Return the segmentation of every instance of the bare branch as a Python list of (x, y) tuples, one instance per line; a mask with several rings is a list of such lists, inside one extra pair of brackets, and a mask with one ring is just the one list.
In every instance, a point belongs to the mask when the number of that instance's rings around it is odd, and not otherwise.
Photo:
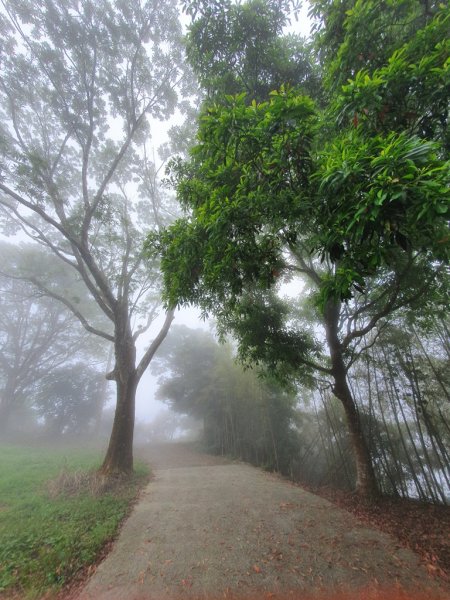
[(145, 325), (140, 326), (133, 335), (133, 340), (135, 341), (144, 333), (149, 329), (154, 320), (158, 313), (157, 312), (158, 307), (157, 305), (152, 307), (152, 310), (148, 313), (147, 320), (145, 324)]
[(136, 378), (138, 382), (147, 368), (156, 352), (165, 338), (169, 330), (171, 324), (174, 318), (175, 309), (171, 309), (166, 313), (166, 317), (163, 325), (161, 329), (144, 355), (138, 365), (136, 371)]
[(342, 342), (342, 348), (346, 349), (354, 339), (363, 337), (369, 333), (377, 324), (380, 320), (390, 314), (394, 310), (395, 302), (398, 296), (399, 292), (399, 286), (396, 286), (396, 288), (389, 299), (386, 303), (369, 321), (366, 326), (360, 329), (356, 329), (347, 334)]
[[(0, 190), (15, 201), (29, 209), (40, 216), (43, 220), (60, 232), (69, 242), (79, 248), (79, 244), (74, 236), (60, 223), (54, 219), (41, 207), (27, 200), (22, 196), (18, 194), (13, 190), (8, 187), (2, 182), (0, 180)], [(11, 209), (11, 205), (3, 200), (0, 195), (0, 203), (7, 207), (9, 209)], [(19, 218), (23, 220), (21, 215)]]
[(16, 207), (12, 207), (7, 211), (4, 205), (0, 205), (0, 210), (2, 210), (8, 214), (13, 211), (19, 221), (15, 221), (20, 227), (23, 233), (32, 240), (41, 245), (50, 248), (55, 255), (61, 260), (77, 270), (77, 264), (75, 263), (66, 256), (67, 251), (53, 243), (41, 229), (35, 224), (29, 221), (14, 208)]
[(54, 177), (53, 176), (60, 161), (64, 152), (66, 145), (70, 138), (73, 133), (73, 131), (69, 130), (66, 134), (62, 143), (55, 159), (50, 169), (50, 177)]
[[(78, 252), (76, 248), (73, 248), (75, 258), (77, 262), (76, 270), (78, 271), (87, 287), (92, 294), (101, 309), (110, 320), (114, 321), (114, 310), (116, 305), (116, 301), (103, 274), (94, 262), (89, 252), (85, 252), (83, 256)], [(89, 272), (94, 276), (95, 282), (92, 281), (89, 275)], [(87, 265), (89, 271), (86, 270), (85, 265)], [(96, 282), (100, 290), (95, 286)], [(95, 268), (95, 274), (92, 272)]]
[(352, 356), (346, 367), (347, 371), (351, 368), (354, 363), (359, 359), (362, 354), (374, 346), (379, 337), (384, 329), (385, 329), (389, 323), (385, 322), (377, 327), (375, 334), (370, 342), (361, 348), (356, 352), (356, 348), (352, 355)]
[(85, 329), (87, 331), (105, 339), (111, 342), (114, 342), (114, 336), (92, 326), (77, 308), (70, 301), (59, 294), (51, 290), (38, 281), (34, 278), (24, 278), (24, 280), (28, 280), (46, 295), (60, 302), (65, 305), (80, 322)]
[(400, 281), (398, 281), (393, 291), (391, 296), (382, 309), (371, 318), (366, 326), (358, 330), (356, 329), (348, 334), (343, 340), (342, 345), (343, 349), (347, 348), (354, 339), (362, 337), (369, 333), (377, 324), (381, 319), (387, 316), (392, 312), (408, 305), (412, 303), (423, 295), (426, 291), (428, 287), (428, 282), (415, 293), (408, 297), (401, 299), (398, 303), (396, 301), (400, 292)]
[(84, 75), (88, 112), (89, 126), (86, 143), (82, 147), (82, 153), (83, 157), (82, 164), (82, 185), (83, 199), (85, 210), (85, 215), (83, 220), (82, 233), (83, 244), (87, 247), (88, 241), (88, 231), (91, 221), (93, 212), (90, 211), (90, 205), (88, 187), (88, 172), (90, 153), (92, 145), (95, 127), (94, 116), (94, 86), (96, 77), (97, 61), (97, 49), (95, 46), (94, 51), (94, 57), (91, 81), (89, 85), (86, 79), (86, 72)]
[(293, 269), (308, 276), (309, 279), (319, 287), (321, 283), (321, 278), (319, 274), (315, 270), (312, 265), (313, 264), (308, 265), (305, 260), (303, 256), (297, 251), (294, 245), (289, 244), (289, 249), (291, 253), (294, 258), (298, 263), (301, 267), (293, 267)]
[(90, 325), (86, 318), (76, 307), (71, 301), (52, 290), (36, 279), (35, 277), (23, 275), (13, 275), (0, 270), (0, 275), (1, 275), (10, 279), (14, 279), (18, 281), (26, 281), (30, 283), (39, 290), (46, 296), (64, 304), (70, 311), (80, 322), (86, 330), (113, 343), (115, 337)]
[[(78, 271), (89, 290), (93, 295), (103, 312), (113, 321), (113, 311), (115, 304), (115, 300), (102, 273), (95, 264), (92, 257), (88, 251), (81, 252), (76, 240), (72, 236), (68, 237), (65, 228), (61, 226), (58, 229), (69, 242), (71, 244), (72, 252), (76, 262), (71, 261), (68, 257), (63, 254), (64, 251), (51, 242), (41, 229), (27, 220), (24, 216), (19, 213), (16, 208), (2, 200), (0, 195), (0, 203), (5, 211), (14, 213), (19, 221), (19, 224), (26, 235), (35, 241), (47, 246), (63, 261)], [(19, 196), (10, 189), (13, 198), (33, 210), (35, 206)], [(106, 300), (98, 290), (86, 271), (85, 264), (88, 267), (101, 291), (107, 296)], [(48, 216), (46, 212), (39, 209), (38, 214), (44, 218), (43, 215)], [(52, 225), (57, 222), (50, 218), (45, 220)], [(25, 228), (28, 227), (36, 232), (36, 236)], [(0, 182), (0, 189), (4, 186)], [(112, 305), (108, 306), (107, 302)]]

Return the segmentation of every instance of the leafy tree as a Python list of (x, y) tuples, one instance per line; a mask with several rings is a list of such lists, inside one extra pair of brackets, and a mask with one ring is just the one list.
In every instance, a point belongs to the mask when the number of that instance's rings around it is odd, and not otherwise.
[(132, 448), (136, 386), (168, 330), (174, 313), (169, 310), (159, 332), (142, 357), (137, 361), (136, 341), (150, 326), (158, 312), (159, 298), (158, 263), (143, 267), (140, 241), (145, 230), (157, 228), (168, 220), (163, 205), (167, 200), (157, 186), (157, 168), (150, 160), (149, 140), (151, 119), (165, 119), (173, 113), (179, 96), (185, 92), (190, 80), (184, 65), (177, 2), (137, 1), (112, 3), (106, 0), (92, 0), (36, 3), (30, 1), (4, 0), (0, 23), (2, 42), (0, 53), (1, 81), (0, 85), (1, 147), (0, 208), (10, 233), (20, 230), (55, 254), (85, 285), (91, 298), (103, 312), (108, 322), (108, 327), (97, 327), (62, 290), (48, 282), (32, 278), (40, 290), (65, 304), (90, 332), (114, 344), (115, 366), (109, 377), (117, 384), (116, 414), (109, 446), (102, 469), (105, 474), (131, 471), (133, 463)]
[[(166, 302), (170, 306), (193, 302), (216, 315), (223, 327), (236, 333), (243, 355), (268, 365), (282, 377), (317, 372), (332, 378), (334, 393), (344, 405), (356, 460), (358, 491), (368, 496), (376, 493), (376, 481), (361, 421), (347, 378), (348, 371), (363, 349), (361, 343), (371, 333), (375, 340), (380, 326), (396, 309), (413, 304), (435, 285), (437, 296), (444, 285), (442, 265), (448, 260), (448, 164), (445, 153), (447, 115), (444, 109), (430, 112), (424, 91), (430, 85), (440, 107), (448, 96), (448, 38), (449, 9), (443, 5), (421, 29), (404, 33), (405, 40), (372, 75), (358, 71), (347, 85), (330, 96), (325, 110), (319, 110), (311, 99), (285, 87), (271, 94), (270, 101), (248, 103), (245, 94), (225, 98), (206, 107), (200, 120), (198, 142), (188, 162), (174, 163), (171, 174), (181, 202), (189, 213), (160, 236), (157, 242), (165, 275)], [(281, 276), (307, 278), (323, 327), (323, 336), (314, 340), (275, 292)], [(355, 30), (344, 26), (344, 45)], [(415, 119), (410, 120), (406, 108), (414, 104)], [(389, 116), (383, 115), (383, 106), (388, 102)], [(328, 358), (321, 350), (321, 344), (328, 350)]]
[(209, 333), (201, 330), (192, 330), (184, 326), (174, 326), (153, 365), (154, 372), (160, 374), (157, 397), (168, 402), (174, 411), (204, 420), (204, 441), (209, 450), (219, 454), (228, 454), (267, 468), (290, 474), (290, 466), (299, 441), (295, 431), (296, 414), (295, 409), (295, 395), (287, 392), (274, 382), (261, 379), (254, 370), (243, 370), (234, 360), (229, 347), (219, 345)]
[(253, 0), (243, 3), (233, 3), (229, 0), (218, 3), (202, 0), (185, 2), (185, 8), (193, 19), (186, 38), (188, 59), (202, 87), (206, 91), (208, 99), (219, 99), (227, 94), (232, 95), (246, 91), (249, 102), (254, 99), (260, 101), (266, 99), (270, 91), (278, 88), (283, 84), (299, 86), (308, 93), (315, 95), (319, 92), (319, 79), (309, 47), (301, 37), (293, 34), (283, 36), (283, 29), (289, 22), (289, 10), (294, 3), (289, 0)]
[(414, 34), (428, 23), (442, 7), (442, 2), (429, 0), (402, 0), (398, 2), (384, 2), (369, 0), (341, 0), (337, 2), (330, 0), (309, 0), (310, 9), (309, 15), (313, 20), (314, 41), (318, 56), (327, 73), (326, 84), (332, 90), (344, 85), (361, 70), (372, 72), (386, 64), (394, 51), (400, 49)]
[[(36, 391), (44, 377), (67, 362), (83, 358), (92, 361), (104, 362), (101, 345), (91, 343), (86, 332), (82, 329), (74, 316), (60, 303), (44, 295), (28, 282), (23, 280), (25, 264), (29, 270), (36, 273), (37, 263), (42, 270), (52, 271), (54, 261), (50, 260), (42, 253), (28, 253), (25, 247), (19, 249), (4, 243), (0, 246), (2, 253), (3, 263), (1, 269), (8, 271), (10, 277), (0, 277), (0, 386), (0, 427), (3, 434), (7, 432), (12, 418), (23, 410), (33, 408)], [(63, 288), (68, 282), (64, 275), (53, 270), (52, 275), (56, 284)], [(84, 290), (77, 287), (79, 303)], [(20, 255), (19, 264), (14, 260)], [(20, 422), (16, 422), (16, 426), (20, 426)]]
[(210, 333), (199, 329), (192, 330), (186, 326), (178, 326), (174, 325), (164, 345), (156, 357), (151, 367), (153, 374), (159, 375), (161, 385), (157, 394), (158, 398), (164, 398), (173, 401), (173, 406), (178, 412), (191, 415), (198, 418), (203, 418), (208, 402), (213, 399), (215, 391), (215, 379), (214, 370), (217, 363), (220, 348)]
[(92, 430), (98, 411), (98, 404), (103, 405), (104, 374), (81, 362), (73, 364), (67, 364), (54, 369), (43, 377), (38, 387), (34, 404), (38, 415), (44, 421), (44, 425), (48, 433), (52, 438), (63, 435), (86, 435)]
[(3, 434), (7, 431), (11, 416), (21, 408), (31, 403), (30, 396), (37, 381), (49, 370), (67, 360), (80, 344), (75, 341), (71, 331), (74, 325), (74, 318), (65, 312), (64, 307), (52, 301), (47, 301), (34, 297), (30, 287), (16, 281), (2, 282), (0, 305), (0, 380), (1, 384), (0, 425)]

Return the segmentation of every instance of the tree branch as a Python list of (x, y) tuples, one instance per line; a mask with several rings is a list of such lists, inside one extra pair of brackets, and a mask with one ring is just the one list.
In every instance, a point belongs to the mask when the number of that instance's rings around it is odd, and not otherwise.
[(142, 358), (137, 367), (136, 372), (136, 376), (138, 382), (147, 368), (156, 352), (168, 333), (171, 324), (174, 318), (175, 309), (171, 309), (166, 313), (166, 317), (163, 325), (160, 331)]
[(139, 327), (133, 335), (133, 340), (135, 341), (144, 333), (149, 329), (154, 319), (157, 315), (157, 310), (158, 306), (153, 306), (151, 311), (148, 314), (147, 320), (145, 324), (145, 325)]
[(302, 358), (301, 363), (307, 366), (313, 368), (313, 369), (325, 374), (330, 375), (332, 374), (332, 369), (330, 368), (324, 367), (312, 361), (307, 360)]
[(358, 330), (355, 330), (346, 335), (342, 343), (342, 348), (346, 349), (353, 340), (364, 336), (372, 330), (382, 318), (386, 317), (392, 312), (410, 304), (422, 296), (426, 291), (428, 287), (428, 282), (423, 286), (414, 294), (396, 303), (401, 287), (400, 285), (401, 277), (397, 282), (397, 283), (391, 296), (382, 309), (372, 317), (366, 326)]
[(360, 348), (358, 352), (354, 351), (349, 362), (346, 367), (347, 371), (348, 371), (364, 352), (368, 350), (374, 346), (377, 340), (387, 325), (387, 322), (381, 324), (381, 326), (377, 328), (377, 330), (371, 342)]
[(65, 305), (80, 322), (85, 329), (87, 331), (105, 339), (111, 342), (114, 342), (114, 336), (92, 326), (89, 323), (82, 313), (67, 299), (48, 288), (34, 278), (28, 278), (27, 280), (31, 282), (34, 286), (41, 290), (44, 294), (60, 302)]
[(173, 71), (172, 69), (167, 75), (162, 83), (158, 87), (153, 96), (147, 102), (140, 115), (135, 120), (131, 128), (125, 138), (119, 151), (113, 160), (96, 193), (89, 213), (92, 215), (96, 209), (100, 201), (118, 166), (132, 142), (134, 135), (143, 121), (146, 115), (158, 98), (160, 92), (169, 79)]
[[(79, 244), (77, 241), (63, 225), (54, 219), (43, 209), (39, 206), (27, 200), (22, 196), (18, 194), (13, 190), (8, 187), (2, 182), (0, 180), (0, 190), (15, 201), (29, 209), (40, 216), (43, 220), (60, 232), (70, 243), (81, 249)], [(0, 195), (0, 203), (10, 209), (12, 208), (10, 204), (6, 203)], [(18, 215), (18, 218), (23, 221), (22, 215)]]
[[(0, 203), (5, 211), (14, 213), (23, 232), (31, 239), (48, 247), (62, 260), (76, 270), (80, 275), (101, 309), (110, 320), (114, 320), (113, 310), (105, 301), (105, 300), (86, 271), (85, 263), (95, 278), (94, 268), (98, 276), (95, 281), (103, 294), (105, 289), (109, 294), (107, 299), (113, 308), (115, 304), (115, 300), (102, 274), (93, 262), (92, 258), (87, 250), (82, 257), (79, 247), (76, 244), (76, 239), (74, 242), (65, 235), (66, 228), (60, 229), (63, 235), (71, 245), (73, 256), (76, 262), (72, 261), (63, 254), (64, 250), (60, 249), (49, 240), (42, 230), (35, 225), (29, 222), (24, 216), (19, 213), (15, 207), (3, 201), (0, 196)], [(36, 236), (30, 233), (26, 228), (27, 227), (36, 232)], [(103, 286), (99, 285), (98, 280), (103, 281)], [(16, 200), (20, 203), (20, 200)]]
[(297, 260), (301, 268), (295, 267), (292, 268), (298, 272), (306, 274), (317, 286), (320, 286), (322, 282), (320, 275), (315, 271), (312, 265), (308, 265), (304, 259), (296, 250), (294, 245), (289, 244), (289, 249), (296, 262)]

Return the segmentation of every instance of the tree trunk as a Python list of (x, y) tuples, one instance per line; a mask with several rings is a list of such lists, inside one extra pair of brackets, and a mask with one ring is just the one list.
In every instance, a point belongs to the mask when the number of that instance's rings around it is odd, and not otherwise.
[(100, 471), (103, 474), (110, 476), (129, 474), (133, 473), (133, 444), (135, 413), (135, 402), (138, 379), (136, 369), (136, 350), (129, 321), (127, 307), (121, 307), (121, 314), (116, 315), (115, 348), (115, 369), (107, 377), (116, 381), (117, 391), (117, 401), (112, 431), (107, 452)]
[(135, 414), (135, 405), (137, 386), (142, 376), (160, 345), (166, 336), (173, 318), (174, 310), (169, 310), (166, 314), (166, 319), (160, 331), (153, 341), (142, 358), (138, 366), (136, 366), (136, 346), (131, 327), (127, 303), (125, 301), (119, 306), (115, 316), (115, 369), (107, 375), (107, 379), (116, 380), (117, 392), (117, 401), (112, 431), (107, 452), (103, 463), (100, 469), (100, 473), (111, 476), (133, 473), (133, 445)]
[(12, 403), (8, 401), (5, 395), (0, 402), (0, 435), (6, 434), (8, 430), (9, 422), (10, 415), (12, 411)]
[(9, 424), (11, 416), (17, 408), (17, 376), (8, 377), (8, 379), (4, 389), (0, 391), (0, 435), (6, 435), (9, 430)]
[(102, 474), (112, 476), (132, 473), (133, 469), (133, 443), (135, 412), (135, 399), (137, 386), (135, 380), (135, 372), (129, 374), (127, 382), (117, 381), (117, 401), (112, 431), (107, 452), (104, 461), (100, 470)]
[(347, 369), (344, 361), (343, 352), (338, 333), (338, 325), (340, 310), (340, 303), (328, 301), (324, 314), (326, 334), (331, 360), (332, 375), (334, 380), (333, 393), (342, 403), (345, 412), (349, 430), (351, 444), (354, 455), (356, 467), (356, 492), (365, 498), (372, 499), (378, 496), (379, 492), (369, 450), (365, 439), (360, 417), (358, 410), (347, 381)]

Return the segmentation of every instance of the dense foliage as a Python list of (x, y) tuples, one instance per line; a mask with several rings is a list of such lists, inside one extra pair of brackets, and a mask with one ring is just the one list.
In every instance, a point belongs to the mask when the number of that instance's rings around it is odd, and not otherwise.
[(160, 376), (157, 397), (168, 403), (173, 411), (189, 415), (203, 422), (203, 440), (206, 448), (213, 453), (229, 455), (268, 469), (291, 475), (292, 457), (298, 449), (299, 440), (296, 427), (297, 419), (295, 395), (284, 390), (273, 381), (262, 380), (254, 370), (243, 370), (235, 361), (230, 347), (218, 344), (210, 333), (181, 326), (174, 325), (153, 364), (152, 371)]
[(185, 2), (186, 11), (194, 18), (186, 37), (187, 55), (201, 86), (206, 92), (209, 99), (215, 99), (220, 102), (224, 95), (246, 92), (249, 100), (265, 101), (270, 91), (286, 84), (293, 85), (300, 85), (310, 93), (319, 93), (319, 76), (312, 59), (310, 46), (298, 35), (283, 35), (283, 29), (289, 22), (289, 14), (292, 4), (291, 0), (253, 0), (243, 3), (234, 3), (227, 0), (219, 3), (201, 2)]
[[(236, 334), (242, 355), (265, 366), (282, 379), (318, 376), (330, 377), (333, 393), (343, 403), (357, 465), (357, 489), (368, 496), (376, 491), (374, 464), (348, 376), (353, 365), (375, 341), (382, 329), (399, 309), (439, 310), (445, 300), (447, 287), (449, 182), (448, 139), (449, 7), (441, 3), (430, 10), (419, 2), (405, 2), (401, 12), (395, 4), (376, 1), (351, 3), (342, 21), (342, 6), (335, 3), (313, 3), (312, 13), (320, 17), (315, 38), (324, 86), (314, 99), (305, 95), (305, 86), (283, 85), (260, 101), (256, 92), (243, 85), (236, 95), (221, 92), (205, 103), (199, 122), (197, 141), (188, 161), (174, 161), (169, 174), (187, 215), (157, 237), (150, 237), (147, 244), (160, 252), (165, 279), (165, 299), (169, 306), (194, 302), (217, 317), (222, 328)], [(314, 317), (322, 327), (322, 334), (308, 327), (280, 297), (280, 284), (295, 278), (309, 282), (303, 293), (317, 307)], [(376, 11), (383, 15), (375, 20), (375, 30), (383, 39), (383, 53), (372, 65), (368, 59), (356, 69), (359, 59), (354, 56), (362, 32)], [(235, 40), (234, 53), (248, 68), (259, 69), (260, 63), (244, 52), (232, 11), (227, 6), (222, 15), (227, 25), (227, 39)], [(348, 66), (348, 81), (341, 81), (336, 55)], [(393, 23), (385, 39), (382, 24), (392, 17)], [(200, 69), (197, 55), (191, 53), (194, 68)], [(199, 33), (194, 22), (191, 32)], [(402, 34), (392, 34), (398, 26)]]
[(303, 243), (307, 252), (329, 259), (336, 265), (331, 281), (323, 287), (324, 297), (350, 298), (354, 284), (364, 286), (364, 278), (376, 273), (377, 268), (392, 265), (399, 250), (426, 253), (430, 261), (444, 262), (448, 260), (448, 233), (449, 179), (447, 111), (449, 88), (449, 43), (447, 34), (450, 20), (448, 9), (442, 7), (433, 20), (390, 56), (386, 65), (370, 74), (363, 70), (333, 95), (325, 111), (319, 111), (312, 100), (293, 89), (283, 88), (265, 102), (248, 104), (245, 94), (221, 97), (221, 102), (207, 106), (200, 118), (198, 140), (188, 164), (174, 164), (172, 173), (181, 203), (192, 211), (192, 217), (178, 221), (162, 238), (168, 304), (201, 298), (222, 300), (241, 293), (243, 285), (257, 282), (267, 287), (274, 283), (283, 263), (283, 252)]

